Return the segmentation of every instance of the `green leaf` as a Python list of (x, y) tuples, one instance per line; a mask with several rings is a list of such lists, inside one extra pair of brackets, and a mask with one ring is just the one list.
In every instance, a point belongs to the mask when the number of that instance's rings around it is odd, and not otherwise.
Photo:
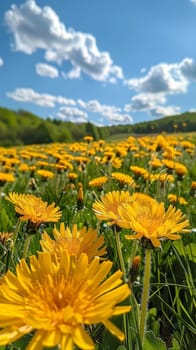
[(185, 255), (184, 248), (182, 241), (183, 240), (177, 240), (173, 242), (173, 244), (177, 250), (180, 255), (184, 256)]
[(0, 219), (1, 225), (0, 229), (3, 233), (4, 230), (4, 232), (8, 231), (9, 225), (11, 226), (10, 223), (9, 216), (8, 216), (6, 211), (4, 207), (2, 207), (1, 210), (0, 215)]
[(176, 339), (172, 339), (172, 347), (169, 348), (169, 350), (179, 350), (180, 346), (177, 340)]
[(127, 348), (125, 346), (121, 345), (116, 349), (119, 350), (127, 350)]
[(144, 341), (143, 350), (158, 350), (156, 349), (163, 350), (167, 350), (165, 343), (159, 338), (156, 337), (152, 331), (150, 331), (146, 333)]
[(188, 244), (184, 247), (184, 249), (186, 254), (189, 260), (190, 260), (195, 263), (196, 263), (196, 243), (190, 243)]

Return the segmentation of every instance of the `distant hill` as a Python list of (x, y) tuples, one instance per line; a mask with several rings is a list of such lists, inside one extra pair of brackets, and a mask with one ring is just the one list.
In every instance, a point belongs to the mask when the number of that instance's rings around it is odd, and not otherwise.
[(95, 140), (100, 139), (108, 139), (129, 134), (152, 134), (160, 133), (164, 131), (167, 133), (178, 132), (189, 132), (196, 131), (196, 112), (187, 112), (180, 115), (176, 115), (150, 121), (133, 124), (98, 127), (91, 123), (90, 122), (77, 124), (70, 122), (66, 122), (58, 120), (43, 119), (25, 110), (14, 111), (6, 108), (0, 107), (0, 146), (7, 146), (29, 144), (37, 144), (55, 142), (66, 142), (81, 141), (85, 135), (89, 135), (93, 136)]

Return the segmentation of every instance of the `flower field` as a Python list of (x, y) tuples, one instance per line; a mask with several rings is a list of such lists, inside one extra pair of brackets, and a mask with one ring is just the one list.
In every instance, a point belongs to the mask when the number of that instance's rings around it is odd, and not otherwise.
[(116, 350), (187, 350), (196, 348), (196, 295), (195, 291), (196, 273), (196, 149), (195, 140), (191, 134), (183, 136), (177, 134), (169, 135), (164, 134), (139, 138), (131, 136), (124, 140), (112, 142), (101, 140), (96, 141), (90, 136), (84, 137), (83, 142), (22, 146), (8, 148), (0, 147), (0, 253), (0, 350), (6, 349), (19, 350), (37, 350), (45, 348), (67, 350), (77, 349)]

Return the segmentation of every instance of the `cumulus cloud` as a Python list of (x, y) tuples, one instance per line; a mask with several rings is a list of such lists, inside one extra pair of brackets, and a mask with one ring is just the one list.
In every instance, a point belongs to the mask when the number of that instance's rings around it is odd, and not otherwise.
[(80, 67), (74, 67), (74, 68), (70, 70), (67, 74), (64, 74), (64, 78), (67, 79), (67, 78), (70, 79), (76, 79), (80, 78), (81, 75), (81, 71)]
[(80, 107), (85, 109), (89, 112), (98, 114), (105, 119), (107, 119), (111, 124), (111, 122), (116, 123), (128, 123), (133, 122), (133, 118), (128, 114), (126, 114), (122, 113), (121, 108), (112, 105), (108, 105), (102, 104), (97, 100), (90, 100), (86, 102), (84, 102), (84, 101), (80, 99), (77, 101)]
[(63, 121), (68, 120), (74, 122), (80, 123), (83, 122), (87, 122), (88, 116), (89, 115), (85, 112), (80, 110), (81, 109), (75, 108), (65, 107), (61, 107), (58, 112), (57, 115), (60, 119), (65, 120)]
[(123, 114), (108, 114), (107, 117), (109, 121), (113, 124), (123, 124), (121, 123), (126, 124), (133, 123), (133, 118), (129, 114), (125, 114), (121, 113)]
[(76, 100), (66, 98), (62, 96), (57, 96), (45, 93), (40, 93), (30, 88), (16, 88), (15, 90), (6, 94), (10, 98), (17, 101), (25, 103), (29, 103), (37, 105), (43, 107), (53, 108), (57, 105), (61, 105), (56, 117), (66, 120), (70, 120), (74, 122), (83, 122), (87, 121), (88, 113), (96, 113), (102, 118), (106, 119), (110, 122), (117, 123), (129, 123), (133, 121), (132, 117), (127, 113), (123, 113), (120, 108), (112, 105), (108, 105), (102, 104), (97, 100), (91, 100), (86, 102), (80, 99)]
[(125, 83), (129, 88), (138, 92), (139, 93), (131, 98), (131, 103), (124, 106), (124, 111), (126, 112), (147, 111), (148, 114), (155, 117), (160, 117), (180, 113), (180, 107), (176, 106), (166, 106), (167, 100), (167, 96), (175, 94), (186, 93), (190, 84), (196, 81), (196, 61), (191, 58), (185, 58), (181, 61), (176, 63), (161, 63), (151, 67), (149, 71), (144, 71), (145, 75), (142, 77), (126, 80)]
[(154, 106), (154, 108), (152, 108), (149, 110), (149, 114), (154, 117), (160, 117), (167, 116), (176, 115), (181, 113), (181, 111), (180, 107), (176, 106)]
[(160, 104), (164, 104), (166, 101), (166, 97), (162, 94), (158, 94), (142, 93), (132, 97), (131, 102), (131, 104), (126, 104), (124, 108), (125, 112), (136, 111), (144, 111), (149, 109), (154, 108), (155, 105)]
[(107, 51), (100, 51), (97, 46), (96, 40), (93, 35), (86, 33), (78, 32), (72, 29), (67, 29), (65, 25), (60, 20), (58, 16), (52, 8), (48, 6), (40, 7), (36, 4), (35, 0), (29, 0), (19, 6), (13, 4), (11, 7), (5, 14), (5, 20), (8, 27), (14, 38), (13, 49), (30, 55), (39, 49), (43, 50), (45, 54), (45, 59), (49, 62), (55, 62), (60, 64), (64, 61), (70, 61), (73, 67), (70, 72), (67, 73), (67, 77), (72, 79), (80, 76), (81, 72), (88, 74), (92, 78), (99, 81), (106, 81), (114, 83), (118, 79), (123, 79), (123, 75), (122, 68), (113, 64), (112, 59)]
[(0, 56), (0, 67), (4, 65), (4, 62), (2, 58)]
[(180, 107), (176, 106), (167, 106), (165, 105), (167, 101), (165, 95), (163, 94), (155, 94), (144, 93), (133, 96), (130, 104), (126, 104), (124, 108), (125, 113), (126, 112), (132, 112), (145, 111), (151, 116), (156, 117), (160, 117), (172, 115), (181, 113), (180, 112)]
[(169, 64), (165, 63), (161, 63), (157, 65), (151, 67), (147, 74), (143, 77), (132, 79), (127, 80), (125, 83), (129, 88), (139, 92), (154, 93), (182, 93), (186, 92), (189, 83), (186, 75), (182, 71), (182, 67), (185, 63), (184, 62), (186, 59), (181, 62)]
[(41, 76), (46, 77), (53, 78), (57, 78), (59, 75), (58, 69), (57, 69), (54, 67), (50, 65), (43, 63), (37, 63), (35, 69), (36, 69), (36, 73)]
[(119, 108), (115, 106), (108, 105), (102, 104), (100, 104), (100, 102), (96, 100), (91, 100), (87, 102), (86, 105), (87, 110), (92, 111), (90, 112), (100, 113), (105, 116), (109, 115), (107, 114), (112, 114), (116, 113), (120, 111), (120, 108)]
[(190, 81), (196, 81), (196, 63), (193, 59), (189, 58), (185, 58), (179, 65), (179, 67), (181, 71), (185, 78), (186, 78)]
[(7, 92), (7, 96), (12, 99), (18, 101), (23, 102), (30, 103), (41, 106), (42, 107), (48, 107), (53, 108), (57, 104), (61, 104), (70, 105), (74, 106), (76, 104), (74, 100), (65, 98), (61, 96), (56, 96), (48, 94), (43, 93), (39, 93), (29, 88), (18, 88), (11, 92)]

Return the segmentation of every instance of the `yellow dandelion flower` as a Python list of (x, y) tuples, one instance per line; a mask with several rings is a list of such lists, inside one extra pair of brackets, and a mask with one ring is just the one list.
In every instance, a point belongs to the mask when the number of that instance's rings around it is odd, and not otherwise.
[(125, 184), (130, 185), (134, 187), (135, 187), (135, 183), (132, 177), (126, 174), (118, 172), (115, 172), (111, 173), (112, 178), (116, 180), (122, 184), (125, 185)]
[(172, 171), (173, 170), (177, 175), (182, 176), (186, 174), (187, 172), (187, 167), (182, 164), (178, 162), (172, 161), (167, 159), (163, 159), (165, 160), (162, 160), (162, 163), (167, 167), (169, 171)]
[(41, 169), (39, 169), (35, 172), (40, 176), (41, 176), (43, 180), (45, 180), (49, 178), (53, 178), (54, 177), (54, 173), (50, 171)]
[(196, 181), (192, 181), (191, 184), (191, 188), (192, 190), (196, 190)]
[(157, 168), (162, 167), (162, 164), (160, 159), (156, 158), (153, 159), (149, 161), (149, 164), (151, 167), (156, 169)]
[(154, 180), (156, 181), (160, 181), (161, 184), (163, 184), (167, 182), (174, 182), (175, 179), (173, 175), (171, 174), (163, 173), (159, 173), (161, 174), (154, 174)]
[(53, 231), (54, 240), (45, 232), (43, 234), (40, 243), (43, 251), (47, 251), (52, 253), (56, 253), (59, 257), (61, 250), (67, 249), (70, 255), (74, 255), (78, 259), (82, 253), (86, 253), (90, 262), (96, 256), (101, 256), (106, 255), (106, 249), (104, 246), (104, 236), (98, 236), (96, 229), (84, 227), (81, 229), (77, 228), (77, 224), (74, 224), (72, 230), (68, 227), (65, 228), (64, 223), (60, 223), (60, 231), (55, 227)]
[(187, 205), (188, 203), (185, 199), (185, 198), (181, 196), (177, 196), (176, 194), (168, 194), (168, 196), (169, 202), (174, 203), (178, 203), (182, 205)]
[(108, 273), (112, 270), (112, 262), (108, 261), (101, 262), (97, 256), (89, 265), (87, 254), (82, 254), (77, 262), (74, 257), (70, 257), (67, 251), (62, 251), (59, 259), (54, 255), (44, 252), (38, 254), (38, 257), (31, 255), (29, 267), (23, 258), (16, 267), (16, 275), (9, 270), (1, 282), (0, 295), (0, 308), (1, 312), (0, 323), (0, 345), (5, 345), (13, 342), (30, 332), (35, 331), (28, 346), (28, 350), (39, 349), (56, 346), (60, 349), (72, 350), (75, 345), (82, 349), (91, 350), (95, 348), (94, 344), (89, 334), (85, 330), (84, 326), (102, 323), (108, 330), (122, 341), (124, 340), (124, 333), (114, 325), (111, 320), (112, 316), (119, 315), (130, 311), (130, 306), (120, 306), (118, 305), (130, 295), (130, 290), (127, 284), (122, 284), (122, 272), (119, 270), (107, 278)]
[(11, 173), (6, 173), (0, 172), (0, 186), (2, 183), (2, 185), (7, 182), (14, 182), (15, 180), (15, 178), (13, 174)]
[(98, 177), (93, 179), (89, 181), (89, 186), (92, 187), (102, 187), (108, 180), (109, 179), (105, 176), (100, 176), (102, 177)]
[(146, 177), (148, 175), (148, 171), (144, 168), (139, 166), (130, 166), (130, 168), (134, 174), (135, 177), (139, 177), (143, 176), (141, 177)]
[(136, 234), (126, 236), (127, 239), (135, 239), (146, 238), (151, 241), (152, 245), (155, 247), (160, 247), (160, 238), (166, 238), (172, 240), (176, 240), (182, 237), (177, 233), (184, 232), (190, 232), (186, 229), (189, 224), (189, 222), (179, 209), (177, 211), (171, 204), (166, 212), (163, 203), (159, 203), (154, 199), (146, 195), (142, 200), (142, 196), (138, 196), (135, 193), (135, 199), (131, 203), (123, 205), (119, 210), (121, 217), (120, 226), (125, 228), (129, 228), (133, 230)]
[(123, 160), (122, 162), (122, 159), (120, 159), (116, 157), (114, 157), (113, 159), (112, 157), (111, 163), (114, 168), (117, 169), (121, 168)]
[(92, 142), (94, 138), (92, 136), (88, 135), (86, 136), (82, 139), (88, 143)]
[(29, 166), (25, 163), (21, 163), (18, 169), (19, 171), (24, 172), (28, 171), (29, 170)]
[(120, 205), (121, 205), (125, 203), (129, 203), (132, 199), (130, 193), (127, 191), (114, 191), (104, 194), (106, 195), (101, 195), (100, 199), (93, 203), (93, 209), (97, 218), (100, 220), (104, 220), (108, 222), (109, 225), (116, 224), (117, 224), (120, 219), (118, 210)]
[(73, 172), (69, 172), (71, 173), (68, 173), (67, 178), (68, 176), (69, 180), (73, 181), (77, 179), (78, 177), (79, 176), (75, 173)]
[(20, 194), (12, 192), (7, 196), (4, 198), (11, 202), (15, 207), (15, 211), (20, 215), (20, 220), (22, 221), (29, 220), (32, 224), (33, 222), (34, 226), (38, 228), (42, 223), (47, 222), (56, 222), (60, 219), (61, 215), (61, 212), (59, 207), (55, 207), (55, 203), (50, 204), (49, 206), (47, 202), (42, 201), (42, 199), (31, 194)]
[(68, 169), (72, 171), (73, 169), (73, 165), (69, 162), (65, 160), (60, 160), (58, 164), (55, 164), (59, 167), (60, 165), (60, 168), (65, 170)]

